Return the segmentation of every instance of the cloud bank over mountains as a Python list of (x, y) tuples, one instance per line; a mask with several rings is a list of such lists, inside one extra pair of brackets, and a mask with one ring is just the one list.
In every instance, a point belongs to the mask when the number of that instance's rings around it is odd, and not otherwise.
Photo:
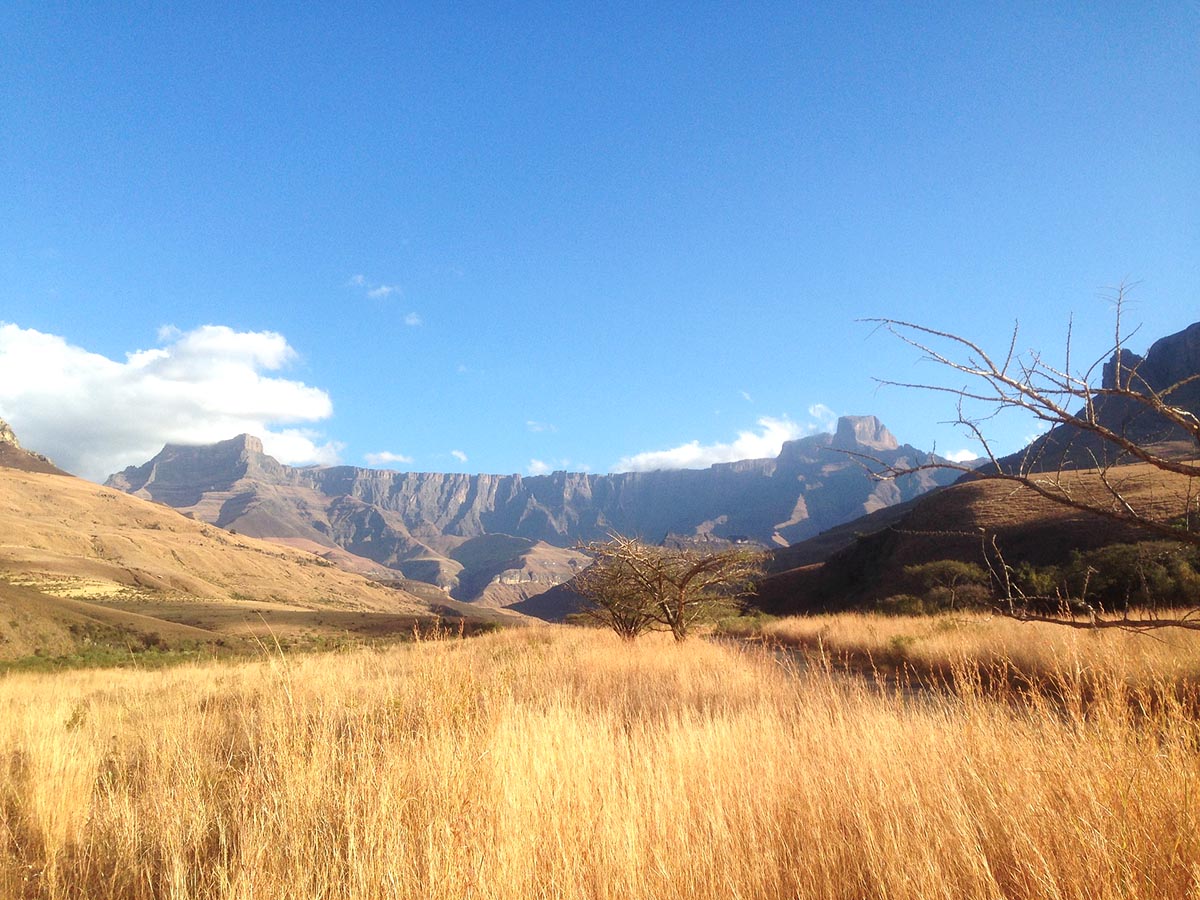
[(370, 467), (385, 467), (410, 464), (414, 461), (412, 457), (401, 453), (397, 453), (392, 451), (385, 450), (383, 451), (365, 453), (363, 458)]
[(797, 439), (814, 433), (823, 427), (816, 424), (803, 425), (785, 417), (778, 418), (765, 416), (757, 419), (758, 431), (741, 431), (735, 440), (727, 443), (720, 442), (704, 445), (695, 440), (670, 449), (644, 452), (622, 458), (612, 468), (612, 472), (643, 471), (686, 468), (706, 468), (716, 463), (776, 457), (784, 442)]
[(125, 361), (117, 361), (68, 343), (64, 338), (0, 322), (0, 417), (10, 422), (25, 444), (49, 455), (61, 468), (97, 481), (127, 465), (140, 463), (156, 454), (166, 442), (193, 444), (211, 443), (246, 431), (262, 437), (266, 452), (289, 464), (336, 463), (341, 448), (304, 424), (322, 421), (332, 415), (332, 401), (326, 391), (274, 374), (295, 361), (297, 354), (282, 335), (272, 332), (239, 332), (225, 326), (208, 325), (184, 332), (168, 327), (159, 331), (159, 347), (127, 353)]
[[(159, 330), (157, 347), (127, 352), (122, 362), (71, 344), (62, 337), (0, 321), (0, 417), (10, 423), (26, 445), (44, 453), (67, 471), (98, 481), (127, 466), (139, 464), (156, 455), (165, 443), (204, 445), (247, 432), (262, 438), (266, 453), (291, 466), (338, 464), (345, 446), (312, 427), (333, 415), (333, 404), (327, 391), (279, 375), (299, 357), (283, 335), (272, 331), (242, 332), (222, 325), (205, 325), (186, 332), (170, 326)], [(740, 431), (732, 441), (701, 444), (697, 439), (668, 449), (645, 451), (621, 458), (611, 472), (708, 467), (715, 463), (777, 456), (783, 443), (829, 428), (837, 416), (819, 403), (808, 410), (811, 421), (799, 424), (788, 417), (759, 417), (756, 429)], [(411, 455), (388, 449), (361, 454), (371, 467), (405, 468), (415, 462)], [(530, 458), (527, 474), (546, 474), (556, 469), (591, 470), (565, 457)], [(527, 420), (524, 429), (538, 435), (553, 435), (559, 428), (547, 422)], [(448, 454), (460, 466), (470, 462), (466, 451), (452, 448)]]

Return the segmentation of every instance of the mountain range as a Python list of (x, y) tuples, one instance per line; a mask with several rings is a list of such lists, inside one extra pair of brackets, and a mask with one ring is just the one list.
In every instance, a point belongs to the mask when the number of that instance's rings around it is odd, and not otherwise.
[[(777, 457), (716, 465), (707, 469), (596, 475), (560, 472), (542, 476), (409, 473), (351, 467), (297, 468), (280, 464), (249, 434), (206, 446), (168, 446), (152, 460), (112, 476), (104, 487), (73, 477), (36, 452), (23, 449), (8, 426), (0, 420), (0, 659), (39, 653), (69, 653), (92, 647), (218, 646), (277, 638), (311, 644), (356, 635), (393, 636), (452, 616), (468, 627), (560, 617), (577, 599), (563, 585), (587, 560), (574, 546), (619, 531), (659, 542), (754, 542), (773, 548), (772, 576), (760, 586), (759, 605), (782, 612), (874, 604), (901, 589), (910, 566), (940, 559), (979, 560), (981, 531), (997, 537), (1009, 562), (1052, 566), (1075, 551), (1140, 540), (1139, 531), (1048, 502), (1008, 483), (976, 477), (942, 489), (958, 472), (933, 468), (891, 482), (871, 477), (873, 465), (907, 468), (937, 463), (937, 458), (900, 442), (873, 416), (840, 418), (836, 431), (786, 443)], [(1105, 387), (1132, 368), (1155, 390), (1183, 383), (1169, 394), (1177, 407), (1200, 417), (1200, 328), (1200, 323), (1154, 343), (1144, 359), (1124, 352), (1105, 368)], [(1153, 518), (1170, 521), (1196, 500), (1191, 478), (1136, 464), (1120, 469), (1123, 495)], [(1104, 475), (1078, 464), (1096, 456), (1087, 433), (1055, 428), (1028, 452), (1065, 472), (1080, 493), (1104, 489)], [(1100, 412), (1104, 425), (1195, 459), (1196, 444), (1123, 398), (1106, 396)], [(1065, 454), (1083, 447), (1088, 455), (1074, 460)]]
[(339, 566), (383, 578), (394, 577), (436, 585), (457, 599), (487, 606), (510, 606), (569, 579), (587, 559), (573, 547), (618, 532), (657, 542), (672, 535), (695, 540), (748, 541), (778, 548), (948, 483), (957, 473), (932, 469), (887, 482), (872, 478), (867, 457), (889, 466), (920, 466), (936, 460), (932, 455), (900, 443), (874, 415), (839, 418), (836, 430), (785, 443), (777, 457), (717, 464), (705, 469), (594, 474), (559, 472), (538, 476), (401, 472), (345, 466), (298, 468), (284, 465), (264, 453), (260, 439), (247, 434), (206, 446), (168, 445), (150, 461), (110, 476), (106, 485), (172, 507), (192, 517), (229, 530), (316, 552)]
[(434, 627), (443, 619), (457, 619), (470, 629), (516, 619), (510, 614), (459, 604), (439, 590), (421, 585), (388, 585), (342, 569), (308, 552), (228, 532), (204, 522), (192, 520), (167, 507), (77, 478), (57, 468), (45, 456), (23, 449), (10, 428), (0, 420), (0, 661), (36, 655), (47, 657), (105, 653), (114, 661), (129, 660), (131, 653), (151, 649), (207, 648), (204, 653), (277, 641), (310, 645), (343, 640), (347, 634), (381, 638)]

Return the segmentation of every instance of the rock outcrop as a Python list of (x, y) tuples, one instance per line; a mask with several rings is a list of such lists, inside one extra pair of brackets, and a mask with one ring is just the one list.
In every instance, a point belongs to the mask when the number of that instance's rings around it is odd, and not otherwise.
[(899, 450), (899, 443), (887, 428), (874, 416), (847, 416), (839, 419), (831, 446), (835, 449), (855, 452), (876, 451), (887, 452)]
[(0, 444), (8, 445), (16, 449), (22, 449), (11, 426), (5, 421), (0, 418)]
[[(1156, 341), (1149, 350), (1139, 373), (1153, 389), (1160, 391), (1200, 374), (1200, 321), (1179, 332)], [(1200, 384), (1193, 383), (1183, 389), (1186, 403), (1200, 397)]]
[(0, 418), (0, 467), (18, 469), (23, 471), (62, 475), (70, 474), (56, 467), (51, 460), (42, 454), (24, 449), (18, 440), (14, 431), (6, 421)]

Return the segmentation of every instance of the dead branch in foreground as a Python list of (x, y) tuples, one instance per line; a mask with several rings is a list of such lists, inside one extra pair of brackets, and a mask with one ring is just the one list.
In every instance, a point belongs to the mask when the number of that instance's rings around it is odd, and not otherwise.
[[(975, 466), (943, 460), (912, 467), (890, 466), (869, 455), (857, 454), (879, 479), (892, 479), (933, 468), (958, 470), (968, 479), (1000, 480), (1027, 489), (1051, 502), (1133, 527), (1138, 533), (1200, 547), (1200, 417), (1178, 401), (1200, 383), (1200, 372), (1160, 385), (1144, 359), (1127, 351), (1122, 319), (1128, 289), (1116, 289), (1114, 342), (1105, 352), (1078, 371), (1072, 361), (1072, 336), (1068, 327), (1064, 363), (1055, 366), (1040, 351), (1017, 352), (1018, 326), (1001, 354), (989, 354), (979, 343), (951, 332), (891, 318), (867, 319), (918, 351), (953, 377), (966, 376), (967, 387), (876, 379), (882, 385), (944, 393), (953, 398), (957, 415), (953, 421), (982, 447), (985, 463)], [(1083, 598), (1036, 597), (1015, 593), (1002, 558), (989, 562), (1008, 615), (1081, 627), (1117, 627), (1142, 630), (1165, 627), (1197, 628), (1200, 608), (1181, 617), (1135, 621), (1112, 617)], [(999, 456), (987, 434), (989, 423), (1002, 413), (1023, 412), (1050, 429), (1018, 454)], [(1084, 622), (1038, 610), (1039, 604), (1062, 603), (1086, 613)], [(1149, 471), (1161, 473), (1149, 491), (1137, 490)]]

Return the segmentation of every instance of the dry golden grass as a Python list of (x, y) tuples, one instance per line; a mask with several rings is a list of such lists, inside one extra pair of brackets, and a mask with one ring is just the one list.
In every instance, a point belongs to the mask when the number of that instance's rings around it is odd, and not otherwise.
[(1200, 726), (1170, 701), (1136, 711), (1118, 682), (1090, 697), (1019, 704), (988, 699), (963, 680), (957, 694), (890, 694), (768, 652), (695, 641), (679, 646), (658, 637), (627, 646), (597, 631), (545, 628), (371, 651), (147, 672), (92, 671), (0, 678), (0, 896), (116, 898), (759, 898), (1188, 897), (1200, 893)]
[[(836, 661), (844, 659), (856, 664), (906, 665), (919, 675), (932, 672), (951, 673), (956, 669), (984, 670), (1004, 668), (1031, 678), (1055, 680), (1065, 673), (1088, 680), (1120, 680), (1131, 686), (1182, 685), (1200, 683), (1200, 632), (1167, 627), (1146, 634), (1116, 629), (1076, 629), (1050, 623), (1022, 621), (999, 615), (968, 612), (957, 614), (898, 616), (852, 613), (785, 618), (765, 623), (760, 634), (782, 645), (823, 652)], [(1136, 611), (1130, 611), (1133, 618), (1146, 617)]]

